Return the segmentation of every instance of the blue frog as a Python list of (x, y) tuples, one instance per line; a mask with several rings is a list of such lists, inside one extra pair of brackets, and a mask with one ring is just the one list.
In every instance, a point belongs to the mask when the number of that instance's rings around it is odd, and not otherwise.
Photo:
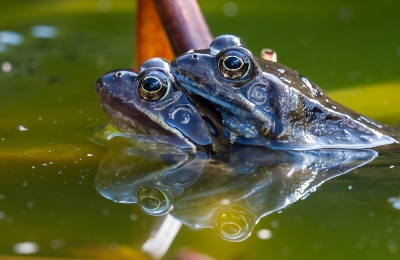
[(297, 72), (280, 63), (255, 57), (245, 46), (241, 39), (232, 35), (223, 35), (216, 38), (211, 44), (209, 49), (197, 50), (192, 50), (178, 57), (171, 62), (171, 71), (182, 86), (193, 95), (201, 97), (209, 101), (221, 114), (226, 135), (230, 138), (231, 143), (239, 143), (249, 145), (265, 146), (274, 149), (307, 150), (325, 148), (367, 148), (390, 144), (398, 141), (384, 133), (383, 126), (331, 100), (322, 89)]

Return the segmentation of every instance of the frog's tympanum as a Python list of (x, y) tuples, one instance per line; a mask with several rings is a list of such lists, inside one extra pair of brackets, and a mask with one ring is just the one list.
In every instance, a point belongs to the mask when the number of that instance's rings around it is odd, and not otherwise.
[(147, 60), (139, 69), (139, 74), (130, 70), (117, 70), (106, 74), (99, 78), (96, 84), (96, 89), (103, 109), (111, 119), (111, 124), (121, 132), (130, 134), (131, 137), (146, 136), (154, 138), (161, 142), (168, 142), (178, 147), (193, 148), (198, 147), (209, 150), (216, 150), (223, 149), (229, 143), (222, 131), (222, 119), (217, 111), (196, 97), (190, 97), (174, 78), (169, 71), (169, 62), (158, 58)]
[(215, 39), (211, 44), (209, 49), (199, 50), (192, 50), (172, 61), (171, 66), (171, 72), (183, 86), (193, 94), (203, 97), (213, 104), (220, 112), (231, 142), (265, 146), (276, 149), (290, 149), (305, 150), (323, 148), (366, 148), (389, 144), (397, 141), (383, 133), (383, 127), (372, 121), (333, 101), (317, 86), (297, 72), (279, 63), (254, 57), (239, 38), (231, 35), (223, 35)]
[(377, 157), (377, 152), (371, 150), (343, 149), (334, 149), (307, 151), (274, 151), (264, 147), (247, 147), (233, 148), (227, 157), (219, 157), (218, 153), (210, 156), (200, 151), (189, 151), (159, 144), (149, 144), (145, 146), (138, 146), (135, 139), (119, 137), (111, 140), (111, 147), (101, 163), (96, 177), (95, 186), (101, 195), (118, 203), (138, 203), (144, 212), (151, 215), (160, 215), (169, 214), (184, 224), (197, 229), (212, 228), (223, 238), (230, 241), (242, 241), (250, 235), (257, 222), (263, 217), (281, 209), (295, 202), (326, 181), (363, 165)]

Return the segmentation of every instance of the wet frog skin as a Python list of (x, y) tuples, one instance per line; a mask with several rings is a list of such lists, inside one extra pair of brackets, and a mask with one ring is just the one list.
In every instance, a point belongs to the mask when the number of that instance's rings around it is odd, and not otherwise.
[(297, 72), (279, 63), (254, 57), (238, 37), (231, 35), (223, 35), (216, 38), (211, 44), (209, 49), (199, 50), (192, 50), (174, 59), (171, 64), (171, 71), (180, 83), (193, 94), (205, 98), (220, 111), (226, 132), (232, 143), (239, 143), (264, 146), (276, 149), (287, 149), (304, 150), (324, 148), (366, 148), (389, 144), (397, 141), (383, 132), (383, 127), (376, 123), (333, 101), (317, 86)]
[[(97, 80), (96, 89), (103, 110), (107, 113), (111, 120), (111, 124), (120, 131), (135, 136), (140, 135), (150, 136), (164, 140), (168, 140), (172, 145), (184, 148), (200, 148), (200, 150), (216, 151), (225, 149), (230, 143), (223, 134), (218, 134), (222, 131), (222, 120), (218, 112), (195, 97), (190, 97), (184, 88), (182, 88), (169, 71), (170, 64), (165, 60), (158, 58), (154, 58), (143, 63), (139, 70), (139, 74), (131, 70), (125, 69), (115, 70), (104, 75)], [(200, 105), (204, 108), (199, 109)]]

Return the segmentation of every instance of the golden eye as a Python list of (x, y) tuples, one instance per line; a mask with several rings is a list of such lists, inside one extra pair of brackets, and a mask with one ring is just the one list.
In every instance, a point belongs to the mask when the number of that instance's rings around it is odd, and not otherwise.
[(230, 79), (235, 79), (240, 78), (246, 76), (249, 70), (250, 66), (250, 61), (248, 57), (243, 53), (239, 51), (234, 50), (230, 50), (230, 51), (225, 52), (220, 55), (218, 55), (218, 66), (219, 70), (224, 77)]
[(138, 77), (139, 83), (139, 93), (142, 98), (146, 100), (151, 102), (156, 101), (160, 101), (167, 96), (170, 88), (170, 83), (168, 78), (160, 71), (153, 70), (151, 71), (145, 71)]
[(251, 233), (252, 229), (255, 224), (254, 218), (249, 214), (244, 211), (237, 211), (235, 212), (223, 212), (220, 214), (214, 216), (215, 221), (214, 227), (218, 234), (223, 238), (229, 241), (241, 241), (248, 237)]
[(234, 71), (238, 70), (242, 67), (244, 63), (242, 59), (240, 57), (234, 56), (227, 56), (223, 61), (223, 65), (226, 69)]
[(160, 190), (153, 188), (147, 187), (143, 187), (137, 192), (138, 204), (141, 206), (142, 210), (148, 214), (153, 215), (162, 215), (168, 212), (172, 209), (172, 205), (170, 200), (166, 193), (165, 193), (161, 190)]

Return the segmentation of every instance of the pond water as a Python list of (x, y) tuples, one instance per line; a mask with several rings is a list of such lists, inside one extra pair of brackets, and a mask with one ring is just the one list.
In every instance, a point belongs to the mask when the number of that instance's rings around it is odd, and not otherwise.
[[(129, 154), (119, 152), (129, 142), (123, 138), (101, 141), (94, 137), (96, 127), (109, 121), (100, 107), (93, 86), (98, 77), (109, 70), (124, 67), (132, 67), (135, 1), (121, 0), (52, 1), (44, 0), (29, 1), (17, 0), (1, 4), (3, 13), (0, 19), (0, 233), (0, 257), (23, 255), (28, 259), (35, 256), (102, 259), (149, 259), (160, 257), (170, 259), (179, 252), (191, 248), (217, 259), (398, 259), (400, 252), (400, 157), (397, 146), (369, 151), (344, 152), (329, 155), (330, 162), (320, 163), (320, 155), (285, 153), (270, 162), (251, 161), (257, 167), (258, 175), (231, 175), (230, 170), (250, 172), (249, 166), (234, 158), (253, 158), (243, 150), (232, 154), (230, 160), (215, 158), (225, 163), (203, 167), (208, 171), (199, 171), (199, 163), (208, 156), (196, 153), (188, 155), (198, 167), (191, 165), (192, 174), (190, 178), (172, 169), (175, 164), (188, 159), (186, 154), (176, 150), (166, 165), (154, 154), (128, 147)], [(281, 2), (236, 1), (232, 2), (201, 0), (200, 4), (213, 34), (232, 33), (240, 36), (255, 54), (265, 46), (277, 50), (279, 61), (299, 71), (327, 91), (332, 98), (366, 115), (390, 125), (400, 125), (400, 51), (399, 2), (389, 0), (367, 4), (363, 1), (352, 0), (344, 4), (333, 1), (315, 5), (311, 1)], [(128, 168), (135, 164), (145, 164), (137, 174), (167, 169), (179, 198), (170, 215), (159, 217), (146, 214), (135, 204), (115, 203), (112, 199), (122, 200), (130, 196), (103, 190), (118, 182), (123, 187), (124, 181), (106, 178), (107, 169), (115, 170), (117, 166)], [(252, 234), (238, 242), (226, 241), (211, 227), (210, 217), (214, 208), (228, 204), (225, 194), (239, 198), (235, 210), (244, 205), (257, 205), (250, 220), (242, 221), (235, 215), (218, 216), (217, 223), (232, 223), (221, 230), (226, 233), (233, 232), (244, 222), (251, 226)], [(275, 189), (288, 191), (283, 202), (263, 191), (257, 196), (257, 187), (264, 187), (273, 180), (279, 180), (289, 170), (295, 176), (301, 167), (310, 168), (313, 175), (297, 175), (298, 184), (307, 180), (309, 184), (296, 188), (282, 182), (275, 183)], [(166, 230), (168, 235), (160, 245), (151, 242), (156, 230)], [(223, 169), (223, 177), (214, 179), (213, 172), (218, 165)], [(135, 177), (143, 182), (150, 183), (152, 178)], [(267, 152), (259, 151), (260, 157), (267, 156)], [(321, 176), (322, 167), (325, 172), (325, 180)], [(208, 208), (201, 208), (199, 204), (208, 204)], [(217, 206), (209, 198), (219, 202)]]

